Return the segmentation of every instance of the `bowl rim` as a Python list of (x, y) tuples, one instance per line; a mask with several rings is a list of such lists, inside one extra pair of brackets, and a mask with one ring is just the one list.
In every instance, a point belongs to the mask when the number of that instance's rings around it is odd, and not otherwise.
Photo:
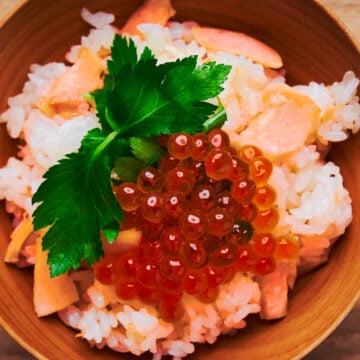
[[(360, 288), (359, 288), (356, 295), (351, 299), (333, 324), (329, 327), (307, 348), (302, 351), (299, 355), (293, 358), (293, 360), (299, 360), (308, 354), (327, 338), (339, 325), (351, 311), (360, 299)], [(325, 11), (330, 18), (332, 18), (346, 35), (360, 56), (360, 40), (357, 39), (353, 33), (340, 17), (326, 4), (321, 1), (323, 0), (310, 0), (315, 4), (316, 4)], [(28, 343), (20, 336), (16, 332), (4, 319), (0, 314), (0, 325), (5, 331), (11, 337), (23, 348), (38, 359), (47, 360), (48, 358), (44, 356)], [(32, 0), (21, 0), (17, 5), (12, 6), (11, 10), (6, 13), (4, 17), (0, 19), (0, 29), (24, 6)]]

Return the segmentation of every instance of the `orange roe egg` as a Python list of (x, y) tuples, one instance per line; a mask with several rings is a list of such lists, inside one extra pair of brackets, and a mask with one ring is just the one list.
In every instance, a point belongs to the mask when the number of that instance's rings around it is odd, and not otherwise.
[(298, 255), (298, 244), (290, 237), (274, 238), (271, 232), (277, 224), (279, 216), (275, 206), (277, 193), (267, 182), (272, 172), (272, 163), (264, 157), (260, 149), (251, 145), (242, 146), (239, 153), (231, 147), (228, 135), (220, 129), (214, 129), (208, 134), (199, 133), (194, 135), (182, 133), (157, 137), (157, 141), (168, 150), (157, 162), (157, 168), (148, 166), (139, 173), (136, 183), (125, 183), (114, 187), (114, 193), (124, 211), (124, 221), (120, 229), (135, 227), (142, 231), (141, 243), (130, 251), (119, 254), (108, 254), (94, 266), (94, 273), (97, 279), (106, 285), (113, 285), (118, 298), (129, 301), (136, 300), (156, 307), (162, 319), (171, 322), (179, 320), (184, 314), (182, 299), (184, 294), (194, 296), (200, 301), (206, 303), (214, 302), (218, 296), (220, 285), (229, 282), (237, 272), (250, 272), (256, 275), (265, 275), (275, 270), (277, 261), (293, 261)]
[(132, 211), (136, 210), (139, 206), (140, 200), (140, 195), (137, 187), (135, 183), (127, 182), (113, 188), (114, 194), (121, 206), (123, 210), (128, 211)]
[(276, 261), (271, 257), (261, 257), (263, 258), (259, 258), (255, 265), (254, 270), (255, 274), (260, 275), (265, 275), (269, 274), (275, 270), (276, 268)]
[(269, 232), (273, 230), (277, 224), (279, 219), (279, 215), (276, 209), (274, 208), (269, 208), (269, 209), (261, 211), (258, 212), (255, 218), (252, 222), (252, 225), (256, 231), (261, 232)]
[(169, 137), (167, 146), (169, 154), (180, 160), (189, 158), (191, 155), (193, 151), (194, 145), (193, 137), (189, 134), (185, 133), (177, 133), (175, 134), (174, 134)]
[(116, 279), (116, 271), (117, 255), (109, 255), (107, 256), (102, 258), (95, 264), (94, 265), (94, 274), (97, 279), (102, 283), (106, 285), (113, 285)]
[(215, 207), (217, 208), (212, 209), (208, 215), (207, 220), (207, 232), (212, 235), (217, 236), (224, 236), (230, 234), (233, 228), (234, 222), (234, 216), (225, 209), (219, 207)]
[(218, 149), (226, 149), (226, 151), (229, 147), (230, 142), (229, 135), (224, 131), (220, 129), (216, 128), (209, 132), (208, 137), (209, 141), (213, 148)]
[(205, 161), (205, 168), (207, 176), (214, 180), (219, 180), (224, 179), (228, 179), (233, 170), (233, 164), (231, 156), (227, 151), (213, 149), (207, 157)]
[(239, 156), (244, 162), (248, 163), (252, 160), (263, 155), (261, 150), (255, 146), (251, 145), (243, 145), (239, 150)]
[(275, 253), (276, 244), (274, 236), (270, 233), (254, 233), (252, 237), (251, 242), (256, 253), (260, 256), (271, 256)]
[(252, 159), (249, 164), (249, 171), (251, 179), (257, 184), (265, 184), (269, 178), (272, 172), (273, 166), (271, 162), (271, 161), (264, 157), (257, 157), (253, 159)]
[(191, 192), (195, 183), (195, 178), (193, 174), (190, 170), (182, 166), (178, 166), (168, 171), (165, 177), (165, 183), (167, 191), (176, 191), (181, 192), (187, 195)]
[(237, 257), (235, 262), (235, 266), (238, 271), (245, 272), (252, 271), (255, 267), (258, 260), (258, 257), (250, 244), (248, 244), (244, 245), (238, 246), (237, 251)]
[(193, 135), (193, 140), (194, 144), (193, 149), (191, 156), (194, 160), (202, 161), (205, 160), (211, 149), (210, 143), (208, 138), (206, 134), (202, 133), (198, 133)]
[(147, 167), (143, 169), (142, 169), (139, 174), (137, 178), (137, 186), (140, 191), (144, 193), (161, 191), (164, 185), (164, 178), (162, 174), (156, 168), (152, 167)]
[(274, 255), (275, 258), (280, 260), (291, 261), (296, 261), (297, 258), (299, 253), (299, 245), (297, 241), (294, 237), (289, 235), (284, 235), (286, 236), (281, 236), (277, 238), (276, 239), (276, 249)]
[(140, 211), (144, 219), (150, 222), (154, 223), (158, 223), (162, 220), (164, 216), (163, 201), (162, 195), (158, 193), (147, 193), (142, 197), (140, 205)]
[(240, 179), (242, 180), (237, 180), (232, 184), (231, 189), (231, 194), (234, 199), (239, 203), (242, 204), (246, 204), (251, 202), (255, 194), (256, 190), (256, 186), (254, 182), (250, 179)]
[(203, 292), (206, 288), (208, 286), (205, 274), (201, 270), (197, 269), (189, 269), (185, 275), (183, 279), (183, 287), (185, 292), (190, 295), (197, 295)]
[(273, 187), (267, 184), (257, 187), (256, 190), (255, 194), (252, 200), (255, 205), (260, 209), (266, 209), (270, 207), (275, 203), (276, 197), (276, 193)]

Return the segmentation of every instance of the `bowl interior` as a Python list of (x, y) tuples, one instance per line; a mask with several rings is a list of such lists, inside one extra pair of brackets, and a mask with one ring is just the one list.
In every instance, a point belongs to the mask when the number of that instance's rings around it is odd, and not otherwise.
[[(223, 338), (214, 345), (198, 346), (196, 354), (188, 359), (235, 359), (271, 360), (300, 359), (326, 337), (347, 314), (359, 296), (360, 266), (357, 255), (360, 251), (360, 242), (356, 240), (360, 230), (360, 191), (356, 184), (360, 182), (360, 165), (354, 160), (360, 149), (360, 135), (334, 147), (329, 157), (340, 165), (344, 180), (353, 200), (354, 220), (344, 237), (335, 245), (328, 263), (313, 273), (299, 280), (291, 293), (288, 316), (281, 321), (263, 322), (254, 317), (248, 321), (248, 327), (235, 336)], [(248, 0), (237, 1), (227, 0), (212, 2), (203, 0), (191, 1), (172, 0), (177, 11), (176, 20), (195, 20), (202, 24), (246, 32), (262, 40), (279, 51), (286, 67), (288, 81), (292, 84), (314, 81), (328, 83), (341, 80), (344, 73), (351, 69), (360, 78), (360, 49), (330, 14), (316, 1), (264, 0), (260, 1)], [(104, 0), (100, 2), (95, 0), (64, 0), (54, 2), (50, 0), (32, 0), (25, 3), (0, 29), (0, 82), (2, 89), (0, 112), (6, 110), (6, 98), (20, 92), (31, 63), (45, 64), (50, 61), (62, 61), (71, 45), (79, 43), (81, 34), (86, 34), (89, 28), (80, 18), (80, 9), (84, 6), (93, 12), (101, 10), (114, 13), (117, 17), (116, 24), (121, 25), (131, 12), (139, 6), (141, 0)], [(19, 270), (0, 261), (0, 323), (18, 342), (39, 359), (64, 359), (64, 354), (71, 359), (95, 359), (101, 355), (102, 359), (133, 359), (134, 356), (90, 348), (85, 342), (75, 338), (75, 333), (64, 325), (54, 316), (41, 320), (36, 317), (32, 305), (32, 271)], [(0, 212), (0, 258), (3, 258), (11, 229), (10, 220), (1, 203)], [(6, 135), (5, 127), (0, 126), (0, 166), (5, 163), (10, 154), (15, 154), (16, 146)], [(140, 359), (151, 359), (147, 354)]]

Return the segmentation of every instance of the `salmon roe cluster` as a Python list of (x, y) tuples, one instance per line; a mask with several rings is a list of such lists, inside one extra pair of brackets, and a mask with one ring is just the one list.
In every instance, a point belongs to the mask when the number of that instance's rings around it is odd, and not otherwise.
[(108, 254), (95, 265), (95, 276), (102, 283), (115, 286), (116, 293), (121, 299), (128, 300), (140, 299), (143, 303), (157, 306), (161, 317), (168, 322), (181, 318), (184, 310), (181, 304), (182, 295), (188, 294), (205, 303), (212, 302), (216, 299), (220, 285), (231, 280), (236, 272), (250, 272), (256, 275), (265, 275), (275, 270), (277, 260), (294, 260), (298, 252), (297, 244), (289, 237), (275, 238), (271, 233), (278, 221), (278, 213), (275, 206), (276, 193), (268, 183), (272, 170), (272, 164), (255, 146), (244, 146), (237, 151), (231, 147), (228, 135), (220, 129), (214, 129), (207, 134), (199, 133), (192, 135), (181, 133), (159, 137), (159, 142), (167, 148), (167, 152), (160, 158), (156, 167), (146, 167), (139, 173), (136, 183), (126, 182), (114, 187), (114, 193), (124, 211), (122, 229), (139, 228), (142, 232), (142, 239), (137, 247), (119, 254)]

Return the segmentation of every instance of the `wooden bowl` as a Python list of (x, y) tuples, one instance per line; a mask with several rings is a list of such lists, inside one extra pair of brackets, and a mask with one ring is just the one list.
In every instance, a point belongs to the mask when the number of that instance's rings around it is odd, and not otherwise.
[[(346, 233), (333, 249), (329, 262), (318, 270), (299, 280), (291, 293), (288, 317), (280, 321), (264, 322), (254, 318), (250, 320), (246, 329), (231, 337), (223, 337), (214, 345), (197, 346), (197, 352), (188, 359), (217, 359), (278, 360), (299, 359), (308, 353), (330, 334), (348, 313), (359, 297), (360, 269), (358, 235), (360, 231), (360, 167), (358, 159), (360, 140), (360, 133), (344, 143), (334, 146), (330, 156), (341, 168), (348, 189), (353, 199), (354, 220)], [(360, 50), (356, 43), (337, 20), (315, 0), (296, 1), (280, 0), (241, 0), (196, 1), (172, 0), (177, 12), (176, 18), (180, 20), (195, 20), (203, 24), (246, 32), (262, 40), (279, 51), (283, 58), (290, 83), (306, 83), (311, 80), (328, 83), (341, 79), (346, 70), (353, 70), (360, 78)], [(0, 28), (0, 79), (1, 89), (0, 112), (6, 109), (6, 99), (20, 91), (31, 63), (45, 63), (56, 60), (63, 61), (64, 55), (71, 45), (78, 43), (81, 35), (87, 33), (88, 27), (80, 18), (80, 8), (85, 6), (92, 11), (102, 10), (114, 13), (117, 17), (117, 24), (121, 25), (131, 12), (140, 4), (142, 0), (64, 0), (60, 1), (44, 0), (31, 0), (23, 4)], [(135, 359), (132, 355), (120, 354), (107, 350), (100, 351), (89, 347), (87, 343), (74, 337), (75, 333), (60, 322), (55, 315), (42, 320), (36, 317), (32, 305), (32, 271), (19, 270), (0, 261), (0, 324), (16, 341), (37, 358), (42, 359), (107, 359)], [(11, 228), (10, 221), (1, 203), (0, 216), (0, 258), (3, 258)], [(8, 156), (14, 153), (14, 144), (7, 138), (3, 125), (0, 130), (0, 165), (4, 164)], [(146, 354), (140, 359), (151, 359)]]

